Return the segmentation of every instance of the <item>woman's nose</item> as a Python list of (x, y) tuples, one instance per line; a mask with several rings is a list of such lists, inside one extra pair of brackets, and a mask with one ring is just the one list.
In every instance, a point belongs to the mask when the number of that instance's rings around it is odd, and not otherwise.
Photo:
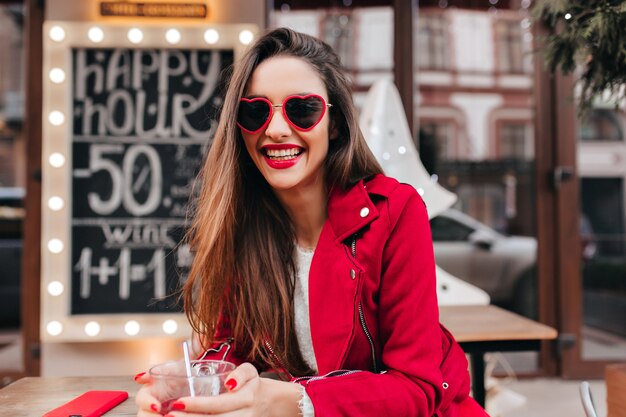
[(291, 136), (291, 127), (285, 118), (280, 108), (275, 108), (273, 112), (272, 116), (265, 130), (266, 136), (276, 139), (283, 137)]

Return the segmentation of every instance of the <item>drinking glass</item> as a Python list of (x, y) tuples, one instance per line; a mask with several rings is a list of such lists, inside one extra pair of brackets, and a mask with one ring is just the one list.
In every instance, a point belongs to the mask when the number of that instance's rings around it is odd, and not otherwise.
[(226, 391), (224, 383), (228, 374), (234, 370), (236, 366), (231, 362), (215, 360), (198, 360), (190, 361), (192, 375), (188, 377), (184, 360), (165, 362), (150, 368), (149, 373), (152, 379), (152, 393), (161, 403), (161, 414), (164, 415), (171, 411), (171, 404), (179, 398), (192, 396), (191, 386), (195, 396), (216, 396)]

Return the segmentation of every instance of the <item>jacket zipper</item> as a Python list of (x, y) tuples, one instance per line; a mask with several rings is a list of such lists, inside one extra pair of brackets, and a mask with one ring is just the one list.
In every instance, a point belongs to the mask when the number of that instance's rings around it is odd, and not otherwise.
[[(366, 323), (361, 302), (360, 301), (358, 307), (359, 317), (360, 323), (363, 330), (370, 345), (372, 355), (373, 371), (374, 373), (378, 373), (378, 369), (376, 351), (375, 345), (373, 339), (369, 330)], [(351, 244), (351, 248), (352, 254), (356, 261), (356, 245), (357, 233), (353, 237)]]
[(378, 373), (378, 368), (376, 358), (376, 354), (375, 345), (372, 337), (367, 327), (361, 303), (359, 302), (358, 308), (359, 312), (359, 317), (362, 328), (369, 342), (372, 354), (373, 370), (374, 373)]
[(289, 378), (293, 379), (293, 375), (288, 371), (284, 364), (275, 353), (274, 349), (272, 347), (269, 342), (266, 339), (264, 343), (266, 348), (269, 352), (271, 357), (273, 358), (277, 365), (281, 367), (282, 371), (284, 371), (289, 377)]
[(312, 376), (307, 376), (295, 378), (290, 382), (298, 383), (306, 380), (307, 386), (311, 382), (324, 379), (328, 377), (334, 377), (345, 376), (355, 374), (363, 371), (361, 370), (336, 370), (328, 373), (324, 375)]

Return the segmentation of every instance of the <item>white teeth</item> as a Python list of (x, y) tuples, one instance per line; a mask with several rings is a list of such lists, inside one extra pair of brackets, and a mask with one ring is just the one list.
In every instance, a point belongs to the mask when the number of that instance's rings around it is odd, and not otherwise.
[(289, 157), (288, 159), (297, 155), (301, 153), (301, 149), (299, 148), (290, 148), (288, 149), (278, 149), (280, 150), (272, 149), (266, 149), (266, 153), (268, 157), (273, 158), (280, 158)]

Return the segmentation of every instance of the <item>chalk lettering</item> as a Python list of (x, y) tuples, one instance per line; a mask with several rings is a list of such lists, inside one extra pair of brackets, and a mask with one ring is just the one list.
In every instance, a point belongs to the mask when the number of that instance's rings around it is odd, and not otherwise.
[[(110, 50), (94, 50), (78, 48), (75, 53), (75, 86), (74, 103), (75, 111), (83, 116), (76, 119), (74, 130), (84, 135), (115, 136), (144, 135), (151, 137), (167, 137), (171, 135), (182, 137), (206, 138), (211, 125), (202, 112), (214, 94), (223, 65), (221, 51), (141, 50), (118, 49)], [(193, 117), (205, 122), (201, 128), (194, 127)], [(176, 83), (176, 91), (172, 91), (172, 83)]]

